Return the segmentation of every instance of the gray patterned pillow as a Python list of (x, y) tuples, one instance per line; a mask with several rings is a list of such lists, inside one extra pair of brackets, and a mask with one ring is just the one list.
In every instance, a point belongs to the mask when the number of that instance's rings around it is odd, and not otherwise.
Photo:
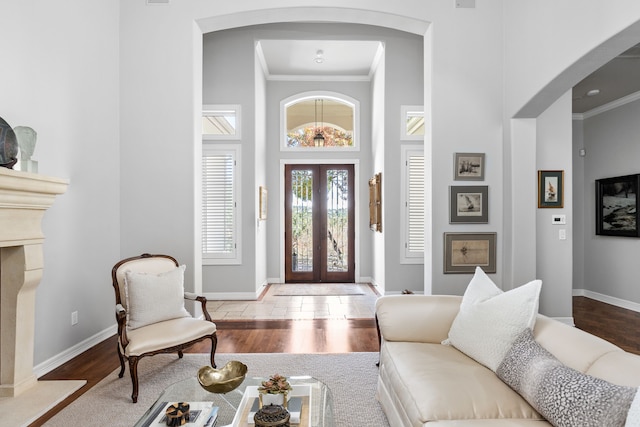
[(636, 394), (637, 388), (615, 385), (601, 379), (587, 375), (566, 366), (535, 341), (531, 328), (520, 334), (496, 371), (499, 378), (521, 395), (541, 414), (552, 424), (557, 427), (587, 427), (624, 426), (630, 406)]

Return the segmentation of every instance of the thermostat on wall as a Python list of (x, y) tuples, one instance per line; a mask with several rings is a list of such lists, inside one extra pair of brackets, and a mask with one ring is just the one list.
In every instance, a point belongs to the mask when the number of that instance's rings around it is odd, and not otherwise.
[(553, 224), (562, 225), (566, 224), (566, 215), (552, 215), (552, 222)]

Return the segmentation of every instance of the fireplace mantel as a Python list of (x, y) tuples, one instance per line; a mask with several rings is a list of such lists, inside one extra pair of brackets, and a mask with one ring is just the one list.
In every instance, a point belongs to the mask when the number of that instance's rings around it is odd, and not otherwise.
[[(42, 219), (47, 209), (51, 207), (57, 196), (67, 191), (68, 181), (63, 179), (0, 168), (0, 408), (3, 414), (18, 416), (10, 425), (22, 425), (41, 414), (32, 412), (46, 410), (79, 387), (77, 382), (60, 386), (54, 382), (38, 381), (33, 371), (35, 312), (35, 292), (43, 274), (43, 244)], [(18, 415), (22, 406), (26, 411), (24, 415)]]
[(45, 211), (52, 205), (57, 195), (63, 194), (67, 189), (68, 181), (63, 179), (48, 177), (36, 174), (16, 171), (0, 167), (0, 247), (6, 247), (42, 243), (44, 239), (41, 227), (41, 221)]

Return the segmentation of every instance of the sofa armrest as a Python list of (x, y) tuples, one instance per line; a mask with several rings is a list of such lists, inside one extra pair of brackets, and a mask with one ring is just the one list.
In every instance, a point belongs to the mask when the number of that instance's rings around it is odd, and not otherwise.
[(458, 312), (462, 297), (447, 295), (393, 295), (380, 297), (376, 303), (376, 314), (381, 338), (387, 341), (397, 341), (420, 342), (439, 343), (448, 337), (448, 333), (452, 323)]

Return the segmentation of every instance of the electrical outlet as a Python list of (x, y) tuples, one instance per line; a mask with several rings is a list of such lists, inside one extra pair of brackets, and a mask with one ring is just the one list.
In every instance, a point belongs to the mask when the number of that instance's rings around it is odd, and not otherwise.
[(77, 324), (78, 322), (78, 313), (79, 312), (75, 311), (71, 313), (71, 324), (72, 326)]

